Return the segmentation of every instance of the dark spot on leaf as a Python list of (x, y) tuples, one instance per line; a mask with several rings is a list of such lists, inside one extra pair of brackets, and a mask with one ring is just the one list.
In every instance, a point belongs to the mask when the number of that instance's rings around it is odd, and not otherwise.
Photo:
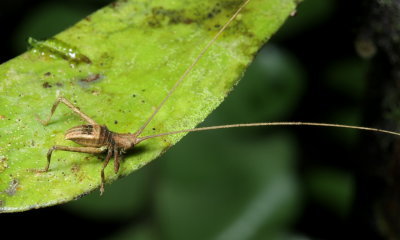
[(131, 96), (135, 98), (137, 96), (134, 94)]
[(9, 160), (5, 157), (0, 157), (0, 172), (4, 171), (7, 167), (8, 168), (7, 160)]
[(186, 24), (190, 24), (194, 22), (194, 20), (189, 18), (185, 19), (182, 21), (182, 22)]
[(145, 101), (143, 100), (140, 102), (145, 103)]
[(75, 164), (71, 167), (71, 171), (74, 173), (78, 173), (80, 170), (80, 169), (79, 165)]
[(43, 75), (46, 76), (51, 76), (51, 72), (47, 72)]
[(157, 129), (156, 128), (152, 128), (153, 131)]
[(191, 11), (187, 9), (166, 9), (161, 6), (159, 6), (157, 7), (152, 8), (151, 12), (147, 18), (147, 22), (148, 26), (155, 28), (159, 28), (164, 26), (165, 25), (189, 24), (196, 22), (199, 22), (200, 19), (196, 19), (192, 17), (195, 15), (191, 9)]
[(114, 124), (118, 124), (118, 121), (116, 120), (115, 119)]
[(99, 74), (92, 74), (86, 77), (87, 78), (80, 79), (81, 82), (85, 82), (87, 83), (95, 81), (101, 78), (101, 75)]
[(48, 82), (46, 82), (42, 84), (42, 87), (45, 88), (50, 88), (53, 86)]
[(58, 81), (55, 85), (59, 87), (62, 87), (63, 85), (63, 83), (59, 82)]

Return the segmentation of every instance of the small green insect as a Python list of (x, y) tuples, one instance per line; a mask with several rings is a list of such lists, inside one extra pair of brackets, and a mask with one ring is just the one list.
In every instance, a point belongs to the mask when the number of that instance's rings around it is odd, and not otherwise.
[(55, 59), (60, 58), (64, 59), (68, 61), (73, 64), (77, 64), (84, 63), (91, 64), (92, 62), (87, 56), (83, 54), (75, 47), (65, 42), (55, 38), (51, 38), (44, 41), (40, 41), (33, 38), (29, 37), (27, 41), (29, 45), (42, 55), (48, 56)]

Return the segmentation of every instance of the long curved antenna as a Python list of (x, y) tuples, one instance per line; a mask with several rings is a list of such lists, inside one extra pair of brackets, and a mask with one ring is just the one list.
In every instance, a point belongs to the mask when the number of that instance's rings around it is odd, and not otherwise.
[(154, 117), (159, 111), (164, 104), (170, 97), (183, 80), (184, 80), (194, 67), (196, 65), (206, 52), (217, 39), (237, 16), (241, 11), (250, 1), (251, 0), (246, 0), (237, 10), (233, 16), (228, 20), (218, 32), (208, 43), (202, 50), (200, 53), (192, 63), (186, 70), (175, 84), (170, 90), (167, 95), (161, 102), (157, 107), (152, 114), (143, 125), (143, 126), (138, 129), (134, 134), (137, 138), (138, 137), (152, 120)]
[(247, 127), (273, 126), (310, 126), (327, 127), (342, 128), (355, 129), (367, 131), (378, 132), (399, 136), (400, 136), (400, 133), (392, 131), (384, 130), (376, 128), (361, 127), (357, 126), (340, 124), (318, 123), (312, 122), (263, 122), (261, 123), (234, 124), (214, 126), (198, 128), (181, 130), (169, 132), (153, 135), (147, 136), (140, 138), (138, 138), (137, 143), (141, 142), (148, 139), (169, 135), (188, 132), (193, 132), (211, 130), (230, 128)]

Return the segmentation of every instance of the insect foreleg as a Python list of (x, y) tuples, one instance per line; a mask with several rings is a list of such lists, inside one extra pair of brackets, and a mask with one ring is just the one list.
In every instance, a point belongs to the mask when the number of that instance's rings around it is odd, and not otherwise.
[(43, 120), (36, 116), (37, 120), (43, 124), (43, 125), (47, 125), (49, 122), (56, 109), (59, 104), (59, 103), (63, 103), (68, 107), (75, 113), (82, 118), (82, 119), (90, 124), (94, 125), (98, 125), (96, 122), (80, 110), (65, 98), (63, 97), (58, 97), (53, 105), (51, 109), (51, 112), (49, 116), (46, 120)]
[(52, 152), (56, 150), (68, 151), (75, 152), (87, 153), (94, 154), (98, 154), (104, 152), (105, 149), (103, 148), (85, 147), (78, 147), (64, 146), (56, 145), (49, 149), (49, 150), (47, 154), (47, 163), (46, 167), (42, 170), (39, 171), (42, 172), (47, 172), (49, 168), (50, 165)]

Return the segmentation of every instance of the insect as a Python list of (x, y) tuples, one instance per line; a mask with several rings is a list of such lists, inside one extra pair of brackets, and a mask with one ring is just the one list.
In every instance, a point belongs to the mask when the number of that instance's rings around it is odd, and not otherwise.
[(47, 39), (46, 41), (39, 41), (31, 37), (27, 39), (28, 44), (37, 49), (38, 49), (41, 55), (47, 55), (53, 58), (58, 58), (56, 57), (62, 58), (68, 61), (73, 64), (85, 63), (90, 64), (92, 63), (90, 59), (86, 56), (84, 54), (80, 53), (78, 49), (58, 39), (54, 38)]
[(175, 91), (210, 47), (228, 26), (251, 0), (245, 0), (243, 3), (226, 23), (222, 26), (218, 32), (201, 51), (193, 62), (176, 82), (165, 97), (160, 103), (141, 127), (135, 133), (118, 133), (110, 131), (105, 125), (101, 125), (91, 118), (65, 98), (61, 97), (57, 98), (51, 109), (49, 117), (45, 120), (38, 119), (43, 125), (47, 125), (59, 104), (64, 104), (85, 121), (87, 124), (74, 127), (66, 131), (65, 138), (83, 146), (81, 147), (73, 147), (56, 145), (50, 148), (47, 154), (47, 164), (41, 172), (47, 172), (50, 166), (52, 153), (57, 150), (95, 154), (105, 153), (106, 155), (100, 174), (101, 180), (100, 193), (103, 193), (106, 180), (104, 172), (112, 157), (114, 160), (114, 172), (118, 174), (122, 155), (126, 152), (130, 150), (143, 141), (153, 138), (186, 132), (190, 132), (212, 130), (226, 128), (266, 126), (275, 126), (304, 125), (311, 126), (332, 127), (347, 128), (386, 133), (400, 136), (400, 133), (373, 128), (336, 124), (304, 122), (272, 122), (241, 124), (235, 124), (215, 126), (180, 130), (147, 136), (140, 136), (165, 103)]

